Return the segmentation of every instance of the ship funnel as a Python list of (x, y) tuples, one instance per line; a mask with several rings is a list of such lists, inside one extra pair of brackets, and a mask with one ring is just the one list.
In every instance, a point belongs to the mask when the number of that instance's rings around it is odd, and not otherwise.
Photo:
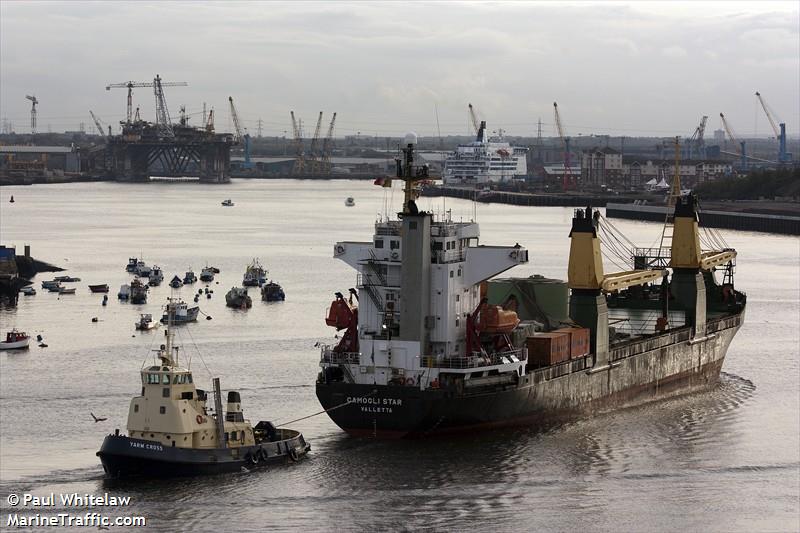
[(244, 420), (241, 408), (241, 403), (240, 394), (236, 391), (229, 391), (228, 393), (226, 409), (226, 415), (225, 420), (229, 422), (243, 422)]

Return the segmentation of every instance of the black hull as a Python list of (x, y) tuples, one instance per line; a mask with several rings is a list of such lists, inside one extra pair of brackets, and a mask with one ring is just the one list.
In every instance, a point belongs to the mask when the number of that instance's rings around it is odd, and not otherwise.
[(115, 478), (142, 477), (154, 478), (169, 477), (179, 477), (239, 472), (244, 468), (249, 470), (270, 464), (299, 460), (311, 449), (300, 434), (294, 438), (238, 448), (192, 449), (165, 446), (156, 442), (131, 438), (121, 435), (107, 435), (98, 453), (106, 475)]
[(717, 382), (728, 346), (738, 328), (741, 317), (732, 317), (730, 326), (702, 339), (689, 340), (685, 332), (676, 332), (671, 340), (678, 340), (674, 344), (657, 346), (633, 354), (630, 347), (616, 348), (608, 365), (592, 365), (591, 357), (530, 372), (513, 383), (473, 389), (421, 389), (415, 386), (389, 386), (347, 383), (342, 381), (318, 382), (316, 386), (317, 397), (334, 422), (351, 435), (378, 438), (410, 438), (512, 426), (546, 428), (561, 422), (600, 412), (637, 405), (665, 398), (709, 389)]

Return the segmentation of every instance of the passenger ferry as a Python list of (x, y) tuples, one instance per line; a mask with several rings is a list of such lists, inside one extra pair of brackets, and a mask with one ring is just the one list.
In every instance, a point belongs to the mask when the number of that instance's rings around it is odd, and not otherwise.
[(475, 141), (465, 144), (460, 144), (454, 152), (445, 159), (443, 180), (445, 184), (467, 183), (474, 184), (509, 181), (527, 174), (527, 155), (528, 149), (524, 147), (513, 146), (503, 139), (501, 129), (497, 138), (489, 138), (486, 131), (486, 121), (481, 121)]

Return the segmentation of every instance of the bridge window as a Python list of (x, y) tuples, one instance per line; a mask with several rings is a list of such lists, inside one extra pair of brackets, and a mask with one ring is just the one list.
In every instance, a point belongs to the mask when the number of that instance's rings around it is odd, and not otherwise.
[(376, 249), (380, 249), (384, 248), (384, 243), (383, 239), (379, 239), (375, 240), (375, 247)]
[(165, 414), (166, 412), (166, 407), (164, 406), (160, 406), (159, 410), (160, 414)]
[(162, 384), (169, 385), (170, 383), (170, 376), (167, 374), (163, 374), (162, 380)]
[(394, 250), (400, 248), (400, 241), (398, 240), (391, 240), (390, 243), (390, 249)]

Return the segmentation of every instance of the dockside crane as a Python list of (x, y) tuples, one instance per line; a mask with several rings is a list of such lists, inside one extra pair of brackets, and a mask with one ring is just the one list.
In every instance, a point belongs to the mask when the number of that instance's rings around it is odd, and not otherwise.
[(475, 110), (472, 104), (468, 102), (468, 106), (470, 118), (474, 129), (475, 134), (478, 134), (479, 130), (479, 122), (476, 115)]
[(30, 100), (32, 102), (31, 113), (30, 112), (31, 118), (31, 131), (32, 135), (36, 135), (37, 111), (36, 107), (39, 102), (35, 95), (26, 95), (26, 99)]
[(319, 138), (323, 116), (323, 112), (320, 110), (313, 137), (311, 141), (309, 162), (310, 164), (310, 170), (312, 174), (318, 173), (320, 169), (320, 162), (317, 151), (319, 143)]
[(96, 126), (100, 136), (102, 137), (106, 137), (106, 135), (99, 119), (93, 112), (94, 111), (89, 110), (89, 112)]
[(786, 151), (786, 128), (785, 123), (781, 123), (777, 127), (773, 117), (773, 113), (771, 113), (766, 103), (760, 93), (756, 92), (755, 94), (761, 105), (765, 113), (779, 143), (778, 160), (779, 163), (789, 162), (790, 158)]
[(563, 189), (567, 190), (573, 186), (573, 179), (571, 173), (571, 166), (570, 161), (571, 157), (570, 152), (570, 137), (566, 136), (562, 124), (558, 109), (557, 102), (554, 102), (554, 115), (558, 133), (564, 148), (564, 161), (565, 169), (563, 181)]
[(701, 158), (705, 158), (705, 150), (704, 133), (708, 117), (703, 115), (700, 123), (695, 130), (692, 136), (688, 140), (687, 144), (688, 154), (688, 159), (692, 159), (696, 155)]
[(245, 157), (244, 166), (246, 168), (251, 168), (252, 164), (250, 158), (250, 136), (246, 129), (247, 128), (242, 128), (238, 114), (234, 104), (233, 98), (229, 96), (230, 113), (234, 124), (235, 133), (234, 134), (234, 139), (236, 143), (242, 143), (244, 146), (244, 159)]
[(741, 157), (741, 168), (746, 171), (747, 165), (746, 146), (745, 141), (739, 141), (733, 133), (732, 129), (729, 125), (723, 113), (720, 113), (720, 117), (724, 128), (728, 136), (734, 144), (737, 152)]
[(296, 119), (293, 111), (290, 112), (292, 122), (295, 154), (295, 160), (292, 171), (295, 175), (303, 173), (305, 169), (303, 143), (301, 127)]
[(205, 131), (210, 134), (213, 134), (215, 130), (214, 125), (214, 109), (212, 108), (209, 112), (205, 121)]
[(329, 174), (332, 168), (331, 161), (331, 155), (333, 147), (333, 139), (334, 129), (337, 113), (334, 112), (325, 137), (323, 140), (321, 169), (323, 173)]
[[(150, 82), (138, 82), (130, 81), (119, 83), (108, 84), (106, 87), (107, 92), (113, 88), (128, 88), (127, 99), (127, 103), (126, 124), (131, 124), (133, 118), (132, 97), (132, 91), (134, 87), (155, 87), (156, 79)], [(157, 78), (161, 87), (188, 86), (188, 83), (184, 82), (164, 82), (157, 75)]]

